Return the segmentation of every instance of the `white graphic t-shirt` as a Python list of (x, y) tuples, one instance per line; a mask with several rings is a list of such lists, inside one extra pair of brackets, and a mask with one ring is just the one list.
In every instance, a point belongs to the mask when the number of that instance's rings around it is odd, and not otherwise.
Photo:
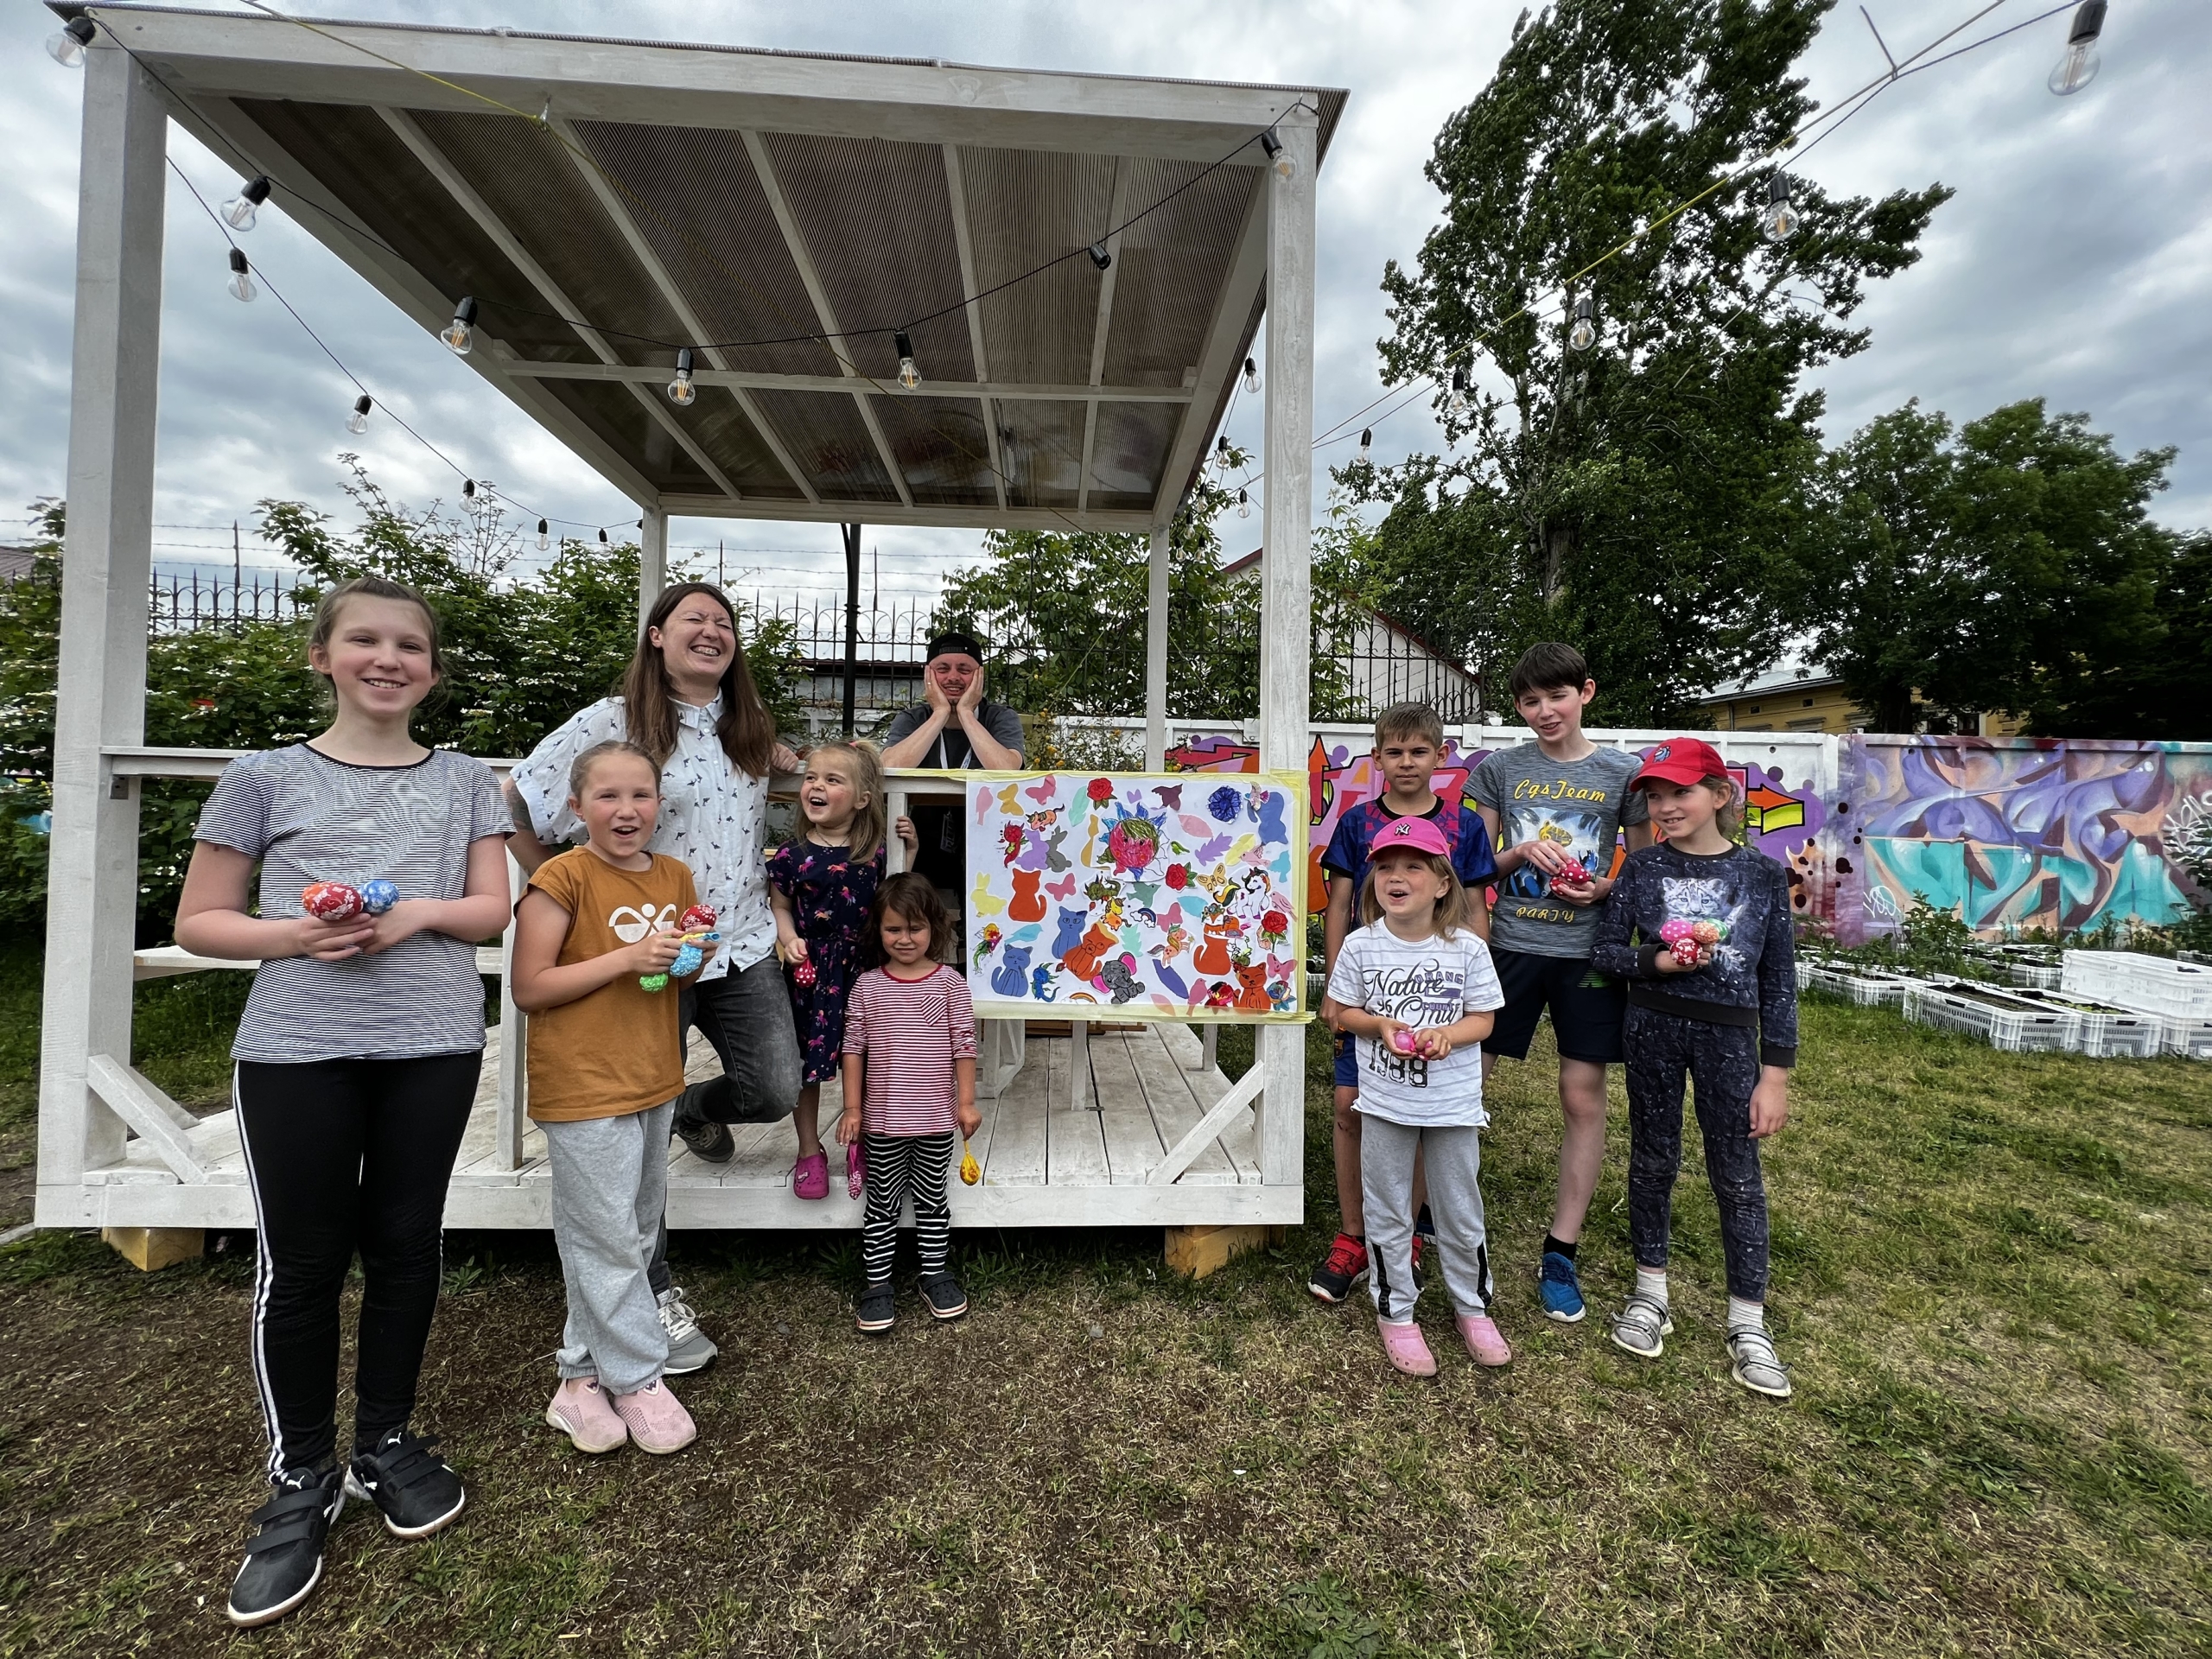
[[(1497, 1010), (1505, 1001), (1486, 945), (1470, 931), (1408, 943), (1379, 922), (1354, 931), (1344, 941), (1328, 982), (1327, 995), (1335, 1001), (1420, 1029), (1451, 1024), (1468, 1013)], [(1359, 1061), (1359, 1111), (1413, 1127), (1480, 1127), (1488, 1122), (1483, 1104), (1480, 1046), (1461, 1045), (1439, 1061), (1398, 1053), (1380, 1039), (1363, 1036), (1357, 1039)]]

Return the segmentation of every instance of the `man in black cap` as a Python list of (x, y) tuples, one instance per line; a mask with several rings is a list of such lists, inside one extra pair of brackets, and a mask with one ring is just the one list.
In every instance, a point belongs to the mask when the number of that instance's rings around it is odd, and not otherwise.
[[(922, 677), (925, 700), (899, 711), (887, 731), (881, 758), (886, 767), (1016, 770), (1024, 763), (1024, 735), (1020, 715), (1009, 707), (986, 700), (981, 646), (971, 634), (950, 630), (931, 639)], [(913, 866), (936, 886), (959, 897), (965, 880), (963, 819), (957, 808), (922, 804), (911, 812), (920, 842)]]

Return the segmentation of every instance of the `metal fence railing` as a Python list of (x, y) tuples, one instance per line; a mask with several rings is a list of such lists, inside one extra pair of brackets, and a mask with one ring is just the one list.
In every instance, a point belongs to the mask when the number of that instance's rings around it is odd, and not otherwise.
[(149, 582), (149, 631), (157, 635), (204, 628), (291, 620), (304, 607), (298, 594), (306, 580), (303, 572), (263, 568), (235, 570), (227, 576), (200, 570), (155, 572)]

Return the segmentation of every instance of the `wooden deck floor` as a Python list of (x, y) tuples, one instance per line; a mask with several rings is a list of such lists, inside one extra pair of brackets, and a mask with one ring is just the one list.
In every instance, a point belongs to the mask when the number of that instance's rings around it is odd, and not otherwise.
[[(1150, 1185), (1150, 1173), (1231, 1086), (1217, 1069), (1203, 1066), (1200, 1039), (1188, 1027), (1150, 1022), (1135, 1030), (1094, 1031), (1087, 1041), (1087, 1077), (1072, 1076), (1077, 1046), (1067, 1037), (1029, 1037), (1024, 1065), (996, 1099), (979, 1100), (983, 1122), (970, 1147), (983, 1173), (976, 1187), (951, 1185), (956, 1225), (1173, 1225), (1295, 1223), (1301, 1218), (1301, 1189), (1261, 1185), (1252, 1109), (1244, 1108), (1173, 1184)], [(796, 1139), (790, 1122), (735, 1127), (735, 1154), (724, 1164), (703, 1163), (677, 1142), (671, 1147), (669, 1218), (676, 1228), (856, 1228), (861, 1206), (845, 1197), (841, 1157), (832, 1149), (832, 1195), (824, 1201), (802, 1202), (789, 1189)], [(89, 1173), (80, 1197), (84, 1224), (246, 1227), (253, 1221), (236, 1128), (227, 1111), (201, 1121), (187, 1133), (201, 1179), (185, 1181), (143, 1141), (132, 1139), (123, 1163)], [(526, 1129), (518, 1167), (506, 1168), (498, 1149), (499, 1031), (487, 1046), (482, 1082), (449, 1193), (446, 1220), (451, 1227), (542, 1228), (550, 1224), (550, 1179), (542, 1132)], [(713, 1077), (720, 1067), (703, 1042), (694, 1042), (692, 1077)], [(823, 1108), (824, 1128), (834, 1122), (834, 1101)]]

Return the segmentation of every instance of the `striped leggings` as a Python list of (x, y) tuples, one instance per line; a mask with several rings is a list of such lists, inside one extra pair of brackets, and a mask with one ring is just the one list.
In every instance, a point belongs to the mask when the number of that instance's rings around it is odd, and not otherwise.
[(862, 1254), (866, 1281), (871, 1284), (887, 1282), (892, 1276), (897, 1249), (899, 1223), (905, 1199), (912, 1198), (922, 1273), (926, 1276), (945, 1271), (949, 1250), (950, 1216), (947, 1182), (957, 1137), (951, 1131), (925, 1136), (862, 1135), (866, 1172), (866, 1203), (862, 1230)]

